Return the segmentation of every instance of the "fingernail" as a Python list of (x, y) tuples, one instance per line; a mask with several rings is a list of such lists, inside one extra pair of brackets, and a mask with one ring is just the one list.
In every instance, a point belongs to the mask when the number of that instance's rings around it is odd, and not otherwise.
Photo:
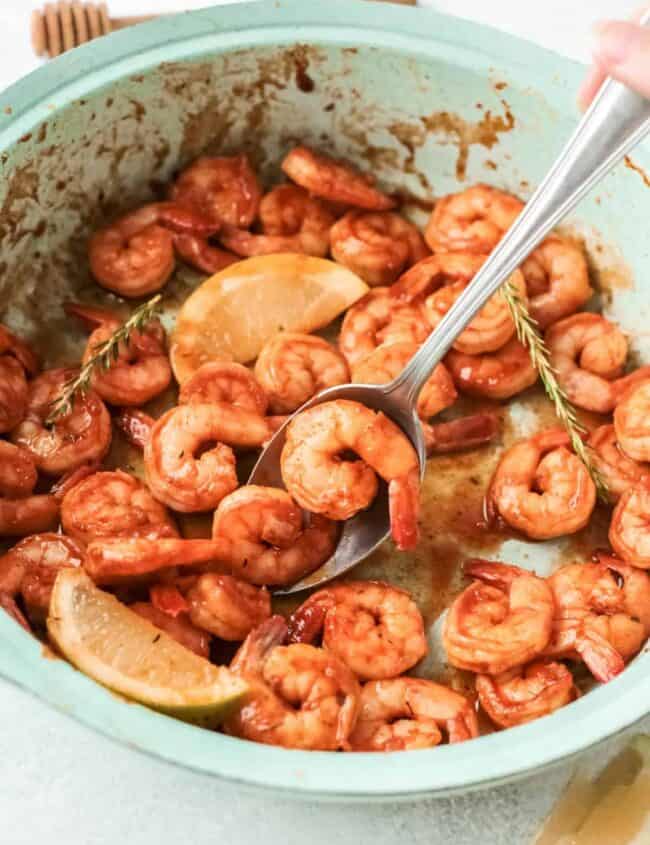
[(624, 62), (635, 48), (637, 40), (637, 34), (635, 28), (618, 21), (600, 21), (593, 25), (592, 31), (595, 39), (593, 51), (595, 58), (610, 64), (619, 64)]

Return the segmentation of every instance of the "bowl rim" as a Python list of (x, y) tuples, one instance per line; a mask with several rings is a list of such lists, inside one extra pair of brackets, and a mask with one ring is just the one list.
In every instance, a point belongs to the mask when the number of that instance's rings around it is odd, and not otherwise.
[[(614, 681), (599, 688), (564, 709), (535, 722), (461, 744), (411, 752), (339, 754), (288, 750), (252, 743), (196, 728), (120, 699), (61, 660), (44, 660), (44, 647), (5, 615), (0, 613), (0, 673), (44, 699), (53, 706), (121, 742), (180, 765), (246, 785), (304, 797), (342, 799), (405, 798), (438, 795), (496, 785), (559, 763), (632, 726), (650, 711), (650, 655), (646, 650)], [(484, 71), (499, 67), (507, 75), (517, 70), (527, 82), (535, 79), (552, 88), (556, 102), (568, 113), (581, 73), (580, 65), (531, 43), (493, 29), (426, 9), (386, 5), (380, 17), (371, 3), (331, 0), (326, 4), (306, 3), (302, 0), (268, 0), (264, 2), (214, 7), (167, 17), (120, 32), (68, 53), (11, 86), (0, 97), (0, 150), (7, 150), (44, 120), (88, 92), (164, 62), (200, 59), (203, 55), (258, 45), (285, 45), (305, 42), (375, 46), (423, 57), (435, 45), (435, 56)], [(0, 173), (7, 166), (0, 157)]]

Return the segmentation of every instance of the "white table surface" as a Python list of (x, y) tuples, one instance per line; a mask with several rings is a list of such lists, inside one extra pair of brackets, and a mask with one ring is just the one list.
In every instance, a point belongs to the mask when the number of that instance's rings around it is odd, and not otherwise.
[[(414, 843), (433, 845), (528, 845), (538, 825), (573, 770), (570, 765), (519, 784), (462, 797), (409, 804), (355, 805), (300, 803), (242, 790), (152, 759), (122, 747), (48, 708), (36, 699), (0, 679), (0, 844), (5, 845), (32, 845), (43, 840), (54, 845), (166, 845), (170, 843), (229, 845), (324, 845), (335, 840), (340, 845)], [(424, 4), (499, 27), (580, 59), (588, 59), (590, 23), (600, 17), (626, 15), (640, 0), (495, 0), (424, 0)], [(36, 0), (0, 0), (0, 88), (29, 72), (38, 64), (29, 47), (29, 12), (40, 5)], [(113, 16), (195, 8), (211, 4), (194, 0), (108, 0)], [(636, 840), (648, 844), (650, 829)]]

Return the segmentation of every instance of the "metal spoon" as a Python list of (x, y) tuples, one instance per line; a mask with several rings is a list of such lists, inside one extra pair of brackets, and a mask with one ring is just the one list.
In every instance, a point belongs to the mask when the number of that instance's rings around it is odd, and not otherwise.
[[(421, 388), (458, 336), (488, 300), (545, 236), (610, 169), (650, 131), (650, 102), (614, 80), (608, 79), (549, 172), (511, 228), (443, 319), (396, 379), (387, 385), (348, 384), (325, 390), (309, 401), (299, 411), (335, 399), (353, 400), (384, 413), (398, 424), (411, 440), (417, 452), (422, 476), (425, 470), (426, 456), (422, 429), (416, 411), (416, 404)], [(389, 533), (387, 493), (385, 485), (371, 507), (345, 523), (340, 541), (334, 555), (313, 573), (281, 592), (290, 593), (320, 585), (345, 572), (364, 559), (386, 539)], [(249, 483), (281, 487), (280, 457), (289, 420), (275, 435), (258, 460), (249, 479)], [(641, 23), (648, 25), (649, 12)]]

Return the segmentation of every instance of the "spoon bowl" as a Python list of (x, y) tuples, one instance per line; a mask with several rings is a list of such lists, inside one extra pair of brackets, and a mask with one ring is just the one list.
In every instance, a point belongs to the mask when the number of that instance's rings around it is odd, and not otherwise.
[[(322, 391), (302, 406), (275, 433), (255, 465), (248, 480), (249, 484), (284, 488), (280, 466), (280, 458), (286, 439), (286, 430), (292, 419), (301, 412), (324, 402), (343, 399), (354, 401), (383, 413), (399, 426), (409, 439), (417, 452), (421, 478), (425, 475), (426, 452), (422, 427), (414, 409), (406, 406), (392, 390), (393, 383), (386, 385), (351, 384), (337, 386)], [(390, 533), (387, 485), (381, 481), (378, 493), (371, 506), (344, 523), (342, 532), (334, 554), (315, 571), (287, 588), (274, 590), (276, 594), (283, 595), (314, 588), (346, 572), (364, 559), (388, 538)]]

